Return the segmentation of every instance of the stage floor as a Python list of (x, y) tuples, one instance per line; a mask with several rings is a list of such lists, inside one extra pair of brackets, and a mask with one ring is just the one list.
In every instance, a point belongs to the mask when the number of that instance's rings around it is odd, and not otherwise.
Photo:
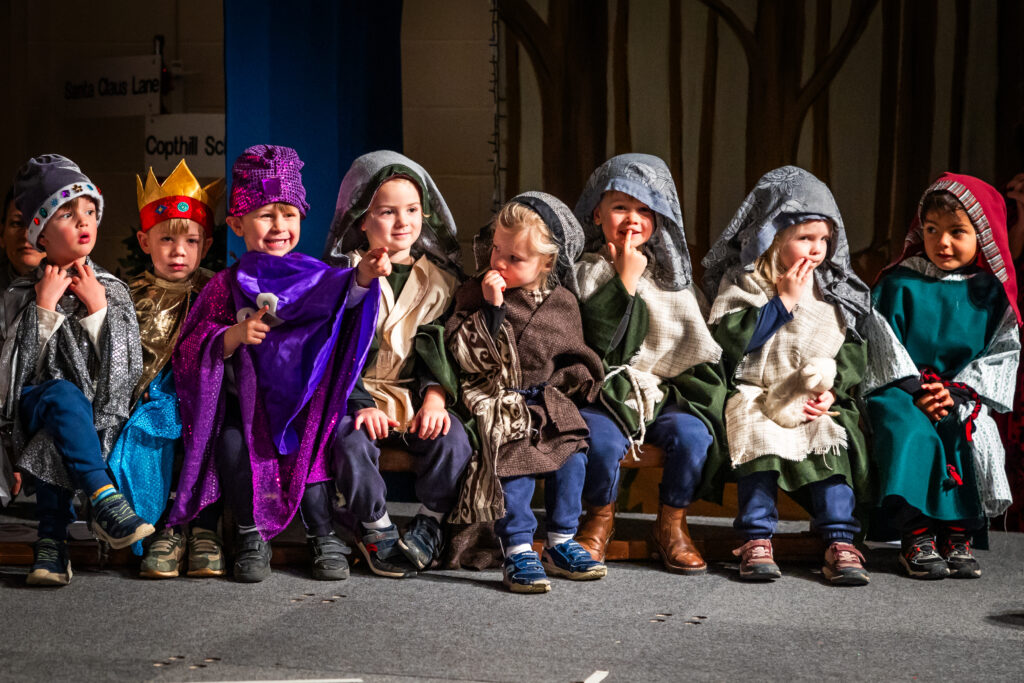
[(11, 681), (223, 681), (292, 679), (367, 681), (610, 681), (890, 679), (1020, 680), (1024, 674), (1024, 534), (992, 533), (991, 550), (977, 552), (985, 574), (978, 580), (911, 581), (897, 573), (895, 549), (869, 551), (870, 586), (838, 589), (824, 584), (817, 562), (778, 556), (785, 577), (768, 585), (741, 583), (734, 562), (713, 561), (707, 576), (683, 577), (667, 574), (654, 562), (612, 562), (607, 579), (582, 584), (555, 579), (549, 595), (512, 595), (502, 587), (500, 571), (434, 571), (403, 581), (371, 576), (360, 563), (347, 581), (326, 583), (309, 580), (302, 563), (288, 563), (259, 585), (244, 585), (225, 580), (142, 581), (128, 566), (100, 569), (77, 565), (72, 585), (57, 590), (24, 587), (25, 566), (0, 566), (0, 602), (5, 621), (0, 642), (1, 679)]

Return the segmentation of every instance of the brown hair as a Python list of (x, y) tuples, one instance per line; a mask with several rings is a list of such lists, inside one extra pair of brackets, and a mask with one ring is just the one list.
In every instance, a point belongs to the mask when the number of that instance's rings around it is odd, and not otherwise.
[(86, 200), (92, 203), (94, 208), (98, 208), (98, 205), (94, 198), (86, 195), (84, 195), (73, 198), (61, 205), (51, 213), (51, 217), (61, 211), (70, 210), (75, 210), (81, 200)]
[(920, 221), (923, 223), (929, 213), (950, 214), (955, 215), (958, 211), (962, 211), (966, 213), (966, 209), (956, 196), (947, 190), (937, 190), (928, 193), (921, 201), (919, 216)]

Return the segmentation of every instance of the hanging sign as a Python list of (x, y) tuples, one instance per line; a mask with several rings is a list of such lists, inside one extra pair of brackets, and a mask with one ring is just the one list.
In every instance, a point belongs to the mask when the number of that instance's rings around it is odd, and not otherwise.
[(185, 160), (195, 176), (202, 178), (222, 177), (225, 172), (225, 116), (221, 114), (175, 114), (146, 117), (144, 155), (144, 167), (152, 167), (158, 176), (168, 176), (181, 159)]
[(60, 91), (59, 98), (64, 104), (65, 114), (70, 117), (111, 117), (160, 114), (161, 65), (160, 58), (157, 54), (84, 61), (67, 67), (64, 77), (58, 80)]

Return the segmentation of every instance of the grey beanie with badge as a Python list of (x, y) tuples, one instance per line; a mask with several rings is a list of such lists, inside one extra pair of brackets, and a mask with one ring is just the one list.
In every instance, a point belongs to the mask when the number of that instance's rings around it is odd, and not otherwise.
[(85, 196), (95, 200), (98, 224), (102, 217), (104, 199), (99, 189), (80, 169), (72, 160), (57, 154), (44, 154), (32, 158), (17, 170), (13, 183), (14, 204), (22, 213), (28, 228), (28, 241), (38, 249), (37, 241), (47, 221), (55, 210), (64, 204), (79, 197)]

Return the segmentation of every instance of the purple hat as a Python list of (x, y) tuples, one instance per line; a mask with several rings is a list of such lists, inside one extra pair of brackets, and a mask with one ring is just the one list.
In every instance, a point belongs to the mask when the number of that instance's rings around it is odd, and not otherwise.
[(98, 225), (102, 216), (104, 201), (99, 189), (80, 169), (72, 160), (57, 154), (43, 154), (30, 159), (16, 173), (13, 184), (13, 194), (15, 205), (22, 213), (28, 225), (28, 240), (36, 249), (38, 238), (54, 210), (66, 203), (81, 196), (87, 196), (96, 203)]
[(305, 200), (306, 194), (302, 181), (300, 170), (304, 165), (293, 148), (273, 145), (257, 145), (247, 148), (236, 160), (232, 168), (232, 188), (228, 213), (232, 216), (240, 217), (266, 204), (281, 202), (296, 206), (304, 219), (309, 208)]

